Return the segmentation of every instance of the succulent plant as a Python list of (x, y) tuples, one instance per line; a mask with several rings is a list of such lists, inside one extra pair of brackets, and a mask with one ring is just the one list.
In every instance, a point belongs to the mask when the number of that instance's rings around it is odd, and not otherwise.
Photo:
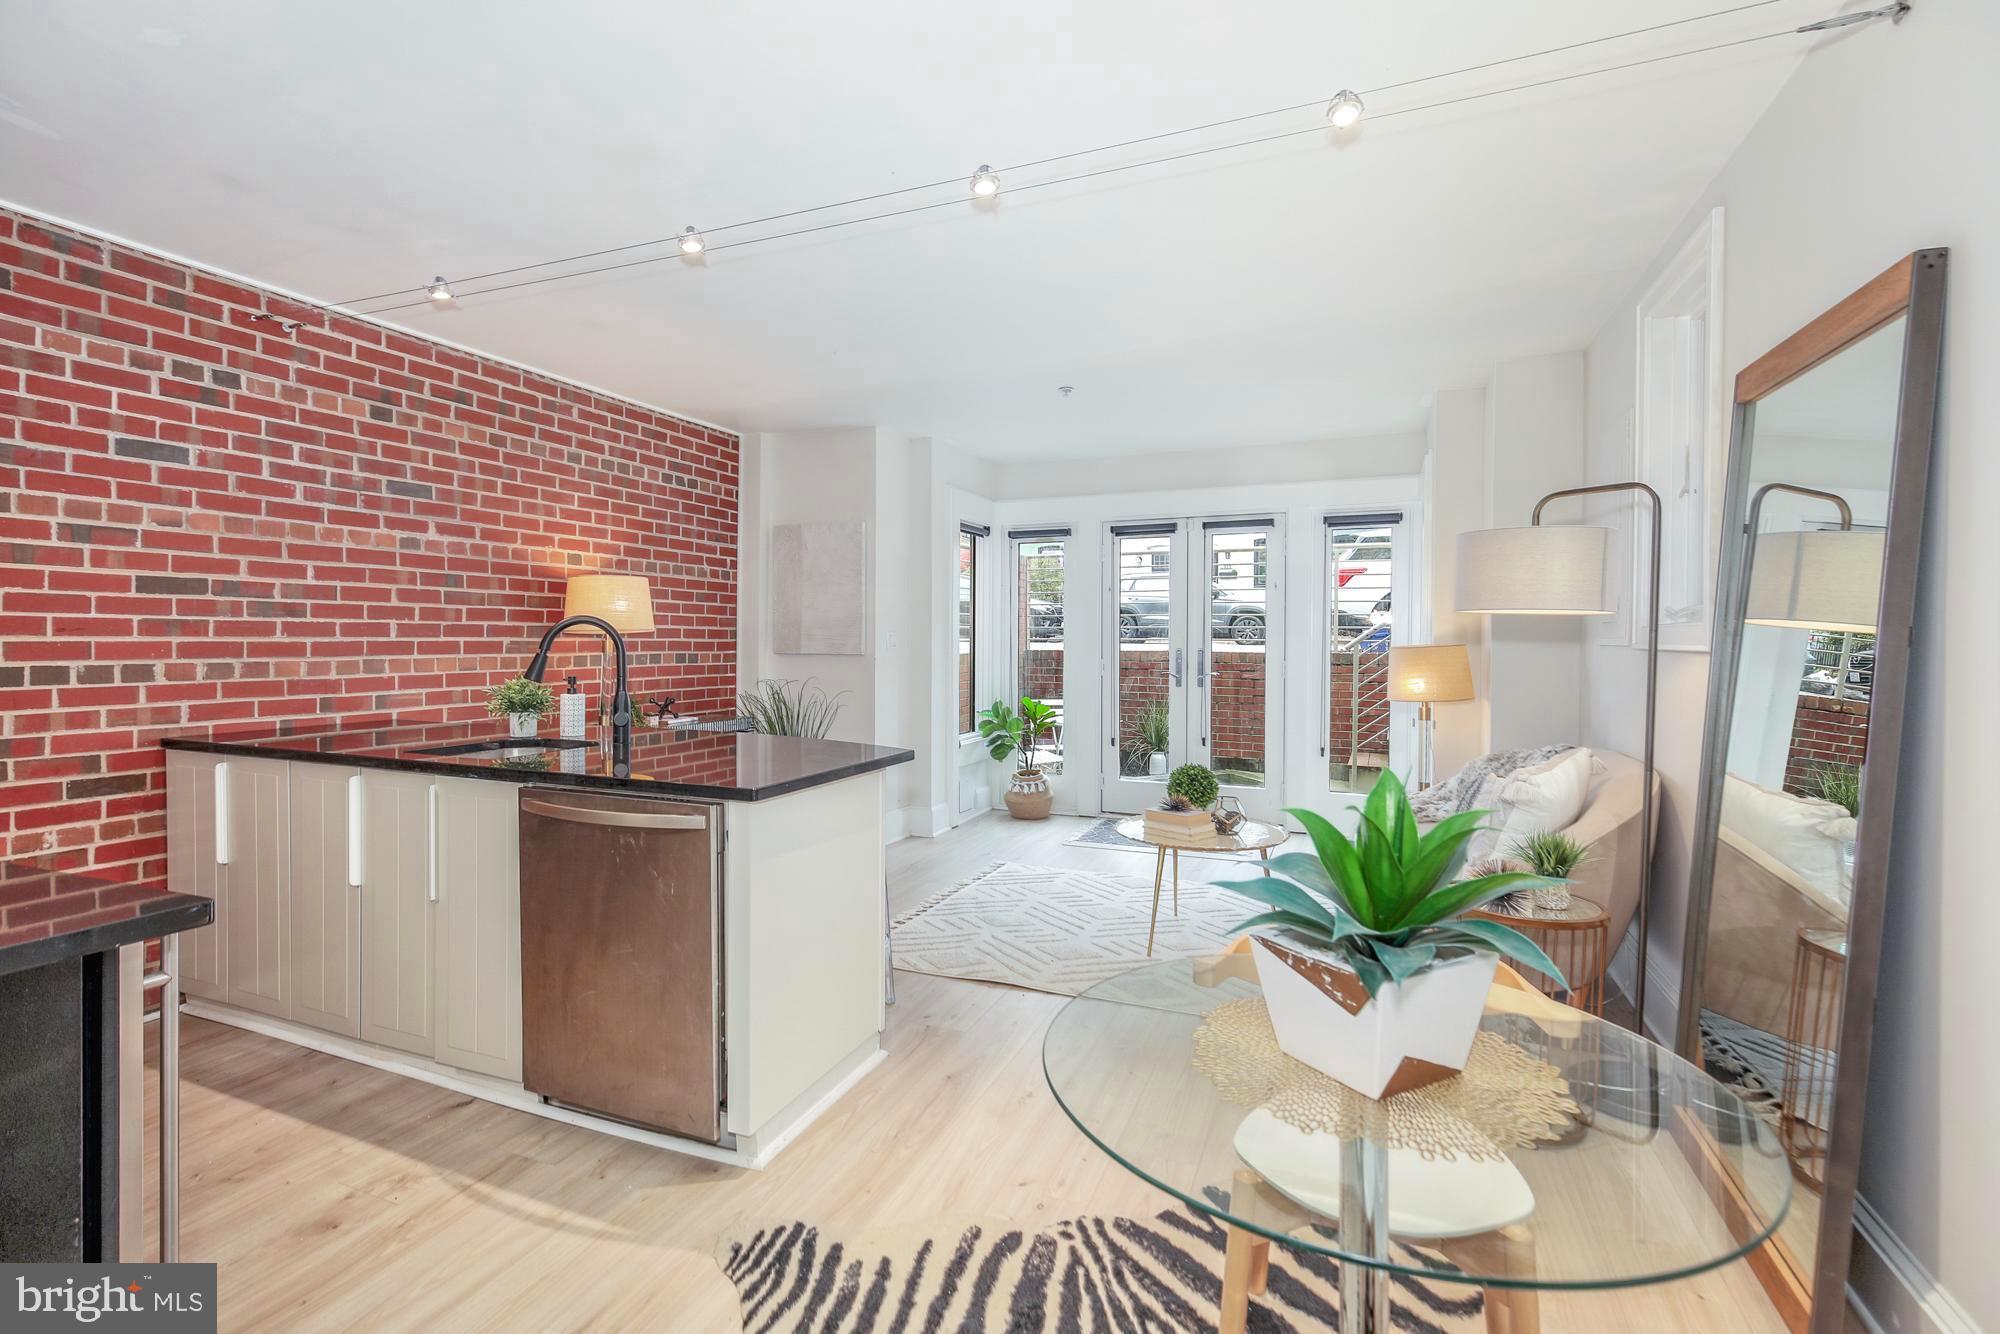
[(1510, 855), (1535, 874), (1559, 881), (1567, 878), (1573, 870), (1588, 857), (1588, 847), (1567, 834), (1556, 831), (1544, 831), (1513, 842), (1509, 850)]
[(1195, 808), (1205, 809), (1215, 802), (1219, 794), (1219, 784), (1213, 772), (1205, 766), (1189, 763), (1177, 767), (1168, 778), (1167, 792), (1170, 797), (1176, 796), (1184, 798)]
[(1182, 794), (1170, 793), (1160, 801), (1159, 808), (1163, 810), (1184, 813), (1194, 812), (1198, 809), (1192, 800)]
[(1394, 773), (1384, 769), (1365, 800), (1356, 837), (1351, 840), (1315, 811), (1290, 809), (1309, 835), (1315, 852), (1281, 854), (1268, 860), (1269, 875), (1218, 885), (1271, 908), (1235, 927), (1230, 934), (1261, 928), (1277, 929), (1339, 959), (1359, 976), (1371, 996), (1390, 983), (1403, 983), (1434, 963), (1473, 953), (1502, 954), (1561, 981), (1561, 971), (1526, 935), (1502, 923), (1465, 919), (1462, 915), (1514, 890), (1553, 884), (1549, 878), (1525, 872), (1501, 872), (1455, 881), (1468, 841), (1491, 812), (1471, 811), (1452, 815), (1421, 836), (1406, 792)]

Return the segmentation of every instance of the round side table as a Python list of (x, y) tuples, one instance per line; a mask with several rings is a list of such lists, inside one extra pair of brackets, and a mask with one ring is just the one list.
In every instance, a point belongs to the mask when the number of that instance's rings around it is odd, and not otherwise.
[(1509, 925), (1527, 934), (1562, 971), (1567, 991), (1554, 980), (1530, 968), (1525, 974), (1546, 994), (1602, 1017), (1605, 998), (1604, 976), (1608, 963), (1608, 912), (1595, 901), (1573, 896), (1569, 908), (1552, 911), (1534, 907), (1524, 916), (1478, 909), (1466, 916)]
[[(1157, 849), (1155, 886), (1146, 955), (1151, 957), (1164, 878), (1170, 852), (1172, 856), (1172, 905), (1174, 914), (1178, 916), (1178, 878), (1179, 852), (1184, 848), (1191, 851), (1258, 852), (1262, 861), (1268, 863), (1271, 849), (1284, 843), (1291, 834), (1283, 827), (1246, 819), (1231, 834), (1207, 834), (1201, 842), (1167, 843), (1148, 836), (1143, 816), (1119, 821), (1116, 829), (1121, 836), (1132, 841), (1149, 844)], [(1263, 874), (1270, 874), (1267, 864)]]

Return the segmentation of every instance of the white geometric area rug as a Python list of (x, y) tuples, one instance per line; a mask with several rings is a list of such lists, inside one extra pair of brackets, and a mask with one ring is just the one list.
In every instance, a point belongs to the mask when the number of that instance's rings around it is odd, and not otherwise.
[(1062, 995), (1076, 995), (1105, 980), (1155, 960), (1212, 954), (1228, 943), (1227, 930), (1263, 909), (1257, 903), (1207, 884), (1182, 881), (1176, 917), (1171, 882), (1163, 886), (1152, 959), (1145, 953), (1153, 893), (1152, 877), (998, 862), (987, 870), (897, 919), (892, 927), (895, 968), (945, 977), (1000, 983)]

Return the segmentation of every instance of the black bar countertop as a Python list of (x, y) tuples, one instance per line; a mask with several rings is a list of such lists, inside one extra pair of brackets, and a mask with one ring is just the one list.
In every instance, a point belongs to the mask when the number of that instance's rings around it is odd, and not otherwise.
[(213, 903), (207, 898), (169, 892), (157, 882), (117, 883), (26, 863), (0, 862), (0, 976), (206, 925), (213, 919)]
[[(614, 773), (606, 730), (591, 726), (586, 747), (557, 749), (552, 723), (538, 739), (510, 741), (504, 722), (450, 723), (412, 722), (390, 718), (350, 722), (337, 731), (307, 732), (281, 727), (219, 731), (210, 735), (166, 738), (166, 749), (308, 761), (541, 785), (569, 785), (664, 797), (736, 801), (765, 800), (912, 761), (912, 750), (830, 740), (814, 740), (703, 728), (634, 727), (628, 777)], [(452, 755), (421, 753), (443, 746), (468, 746), (484, 742), (493, 749)]]

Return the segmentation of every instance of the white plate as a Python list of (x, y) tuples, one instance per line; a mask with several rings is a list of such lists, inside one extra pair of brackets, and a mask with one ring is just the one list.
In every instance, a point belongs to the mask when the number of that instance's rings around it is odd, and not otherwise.
[[(1388, 1150), (1390, 1232), (1401, 1239), (1436, 1239), (1478, 1235), (1517, 1223), (1533, 1214), (1536, 1201), (1527, 1182), (1510, 1160), (1426, 1159), (1414, 1149)], [(1233, 1139), (1236, 1154), (1276, 1190), (1304, 1208), (1337, 1221), (1340, 1215), (1341, 1141), (1333, 1135), (1303, 1132), (1260, 1108), (1247, 1116)]]

